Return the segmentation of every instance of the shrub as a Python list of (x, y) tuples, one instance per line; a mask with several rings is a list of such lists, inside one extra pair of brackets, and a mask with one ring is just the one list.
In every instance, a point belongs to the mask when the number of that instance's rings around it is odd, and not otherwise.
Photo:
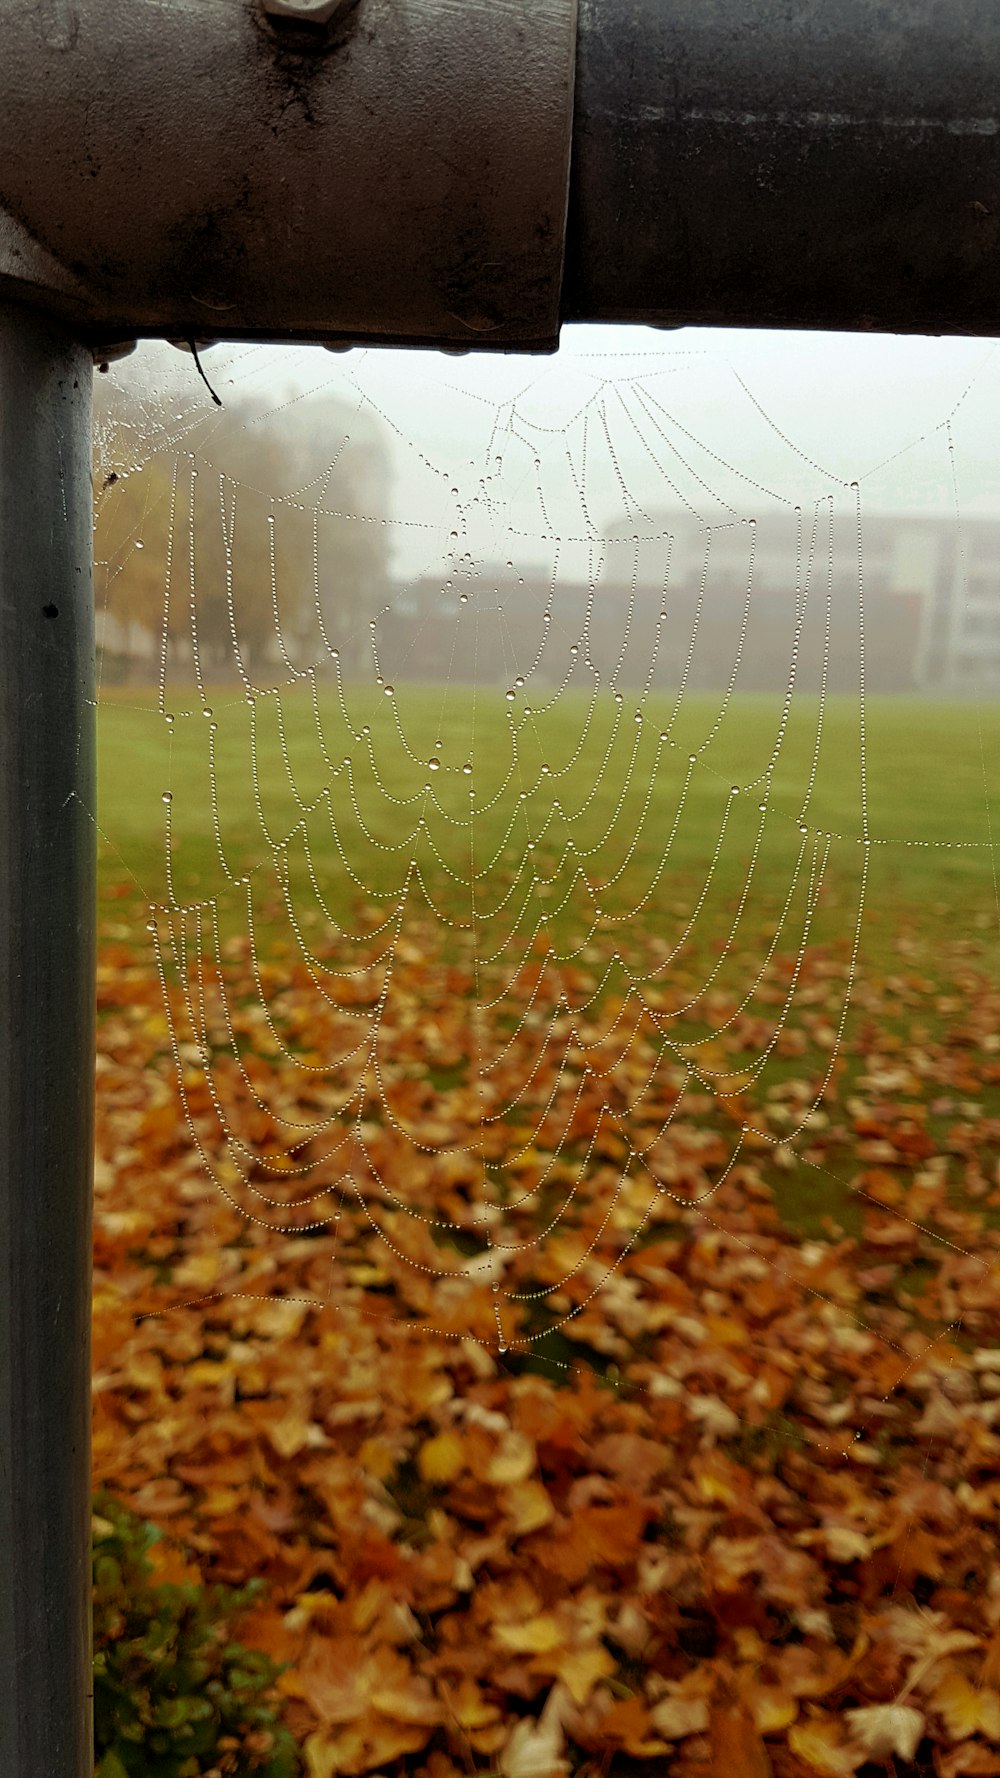
[(242, 1589), (155, 1581), (148, 1551), (161, 1535), (104, 1492), (93, 1503), (95, 1778), (294, 1778), (301, 1768), (294, 1738), (280, 1722), (271, 1692), (280, 1669), (263, 1653), (245, 1647), (230, 1637), (231, 1622), (261, 1593), (263, 1582), (252, 1582)]

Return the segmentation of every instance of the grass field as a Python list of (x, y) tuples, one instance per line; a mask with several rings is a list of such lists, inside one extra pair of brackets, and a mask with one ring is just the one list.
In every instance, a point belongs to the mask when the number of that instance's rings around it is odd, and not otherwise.
[[(253, 709), (229, 688), (212, 695), (212, 720), (178, 709), (169, 727), (152, 698), (125, 692), (105, 698), (100, 711), (100, 819), (105, 876), (128, 873), (148, 901), (167, 902), (164, 791), (169, 792), (174, 894), (183, 901), (222, 893), (231, 874), (268, 873), (275, 843), (287, 842), (292, 869), (306, 831), (327, 904), (339, 917), (358, 897), (360, 880), (376, 897), (401, 886), (411, 856), (422, 858), (427, 881), (451, 882), (428, 850), (429, 841), (458, 875), (469, 875), (469, 787), (475, 788), (475, 858), (500, 880), (535, 840), (539, 872), (551, 875), (570, 838), (580, 865), (595, 883), (609, 883), (633, 847), (606, 905), (632, 905), (650, 884), (684, 798), (666, 867), (641, 918), (649, 920), (705, 878), (728, 806), (726, 835), (712, 872), (713, 906), (728, 909), (744, 882), (782, 712), (776, 698), (735, 698), (720, 716), (720, 698), (688, 694), (677, 713), (667, 696), (648, 700), (640, 727), (629, 699), (619, 708), (607, 694), (592, 707), (572, 691), (527, 715), (494, 691), (405, 687), (389, 700), (372, 689), (323, 687), (314, 700), (306, 689), (259, 697)], [(931, 925), (944, 915), (950, 931), (996, 913), (987, 792), (1000, 821), (1000, 706), (872, 699), (864, 732), (867, 811), (862, 802), (861, 727), (856, 699), (832, 699), (818, 740), (817, 706), (795, 703), (774, 765), (754, 892), (763, 905), (781, 893), (804, 826), (811, 835), (833, 833), (829, 881), (847, 895), (856, 877), (865, 812), (873, 841), (870, 908), (874, 932), (902, 910)], [(214, 748), (216, 842), (209, 748)]]

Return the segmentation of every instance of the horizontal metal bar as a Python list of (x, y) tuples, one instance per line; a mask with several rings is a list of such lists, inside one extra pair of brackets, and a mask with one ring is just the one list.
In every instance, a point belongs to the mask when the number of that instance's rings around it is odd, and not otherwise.
[[(0, 280), (59, 310), (97, 340), (153, 335), (442, 345), (447, 348), (552, 349), (560, 318), (991, 334), (1000, 330), (1000, 10), (992, 0), (696, 0), (580, 0), (574, 72), (574, 0), (344, 0), (340, 7), (285, 0), (277, 17), (262, 0), (17, 0), (0, 0)], [(288, 17), (299, 6), (324, 17), (320, 26)]]
[(580, 0), (572, 178), (563, 319), (980, 334), (1000, 332), (1000, 10), (993, 0), (804, 0), (781, 6), (750, 0)]

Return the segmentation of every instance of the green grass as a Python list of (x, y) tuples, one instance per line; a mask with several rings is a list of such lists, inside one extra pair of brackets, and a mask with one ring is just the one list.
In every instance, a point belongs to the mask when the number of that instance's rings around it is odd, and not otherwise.
[[(125, 876), (150, 903), (236, 897), (230, 879), (251, 875), (256, 909), (265, 916), (276, 903), (275, 846), (286, 849), (292, 885), (307, 924), (325, 924), (306, 870), (306, 846), (329, 913), (347, 919), (366, 894), (391, 906), (415, 857), (436, 904), (458, 921), (470, 915), (470, 891), (447, 875), (468, 879), (470, 865), (469, 788), (474, 788), (478, 908), (487, 919), (534, 839), (537, 875), (554, 878), (568, 839), (576, 848), (539, 900), (555, 910), (578, 868), (593, 886), (572, 894), (560, 926), (574, 930), (596, 904), (613, 917), (641, 904), (632, 930), (675, 924), (711, 871), (710, 893), (693, 945), (710, 948), (734, 910), (747, 877), (781, 711), (773, 697), (734, 698), (720, 716), (721, 699), (703, 694), (648, 699), (640, 726), (630, 696), (619, 708), (607, 693), (593, 706), (571, 689), (528, 715), (499, 691), (404, 687), (391, 699), (374, 689), (326, 686), (313, 699), (307, 687), (259, 697), (253, 709), (231, 687), (212, 695), (212, 719), (178, 708), (169, 727), (151, 697), (129, 693), (107, 696), (100, 709), (100, 818), (106, 879)], [(796, 703), (776, 760), (756, 872), (739, 933), (752, 947), (784, 898), (800, 843), (802, 809), (808, 842), (832, 833), (824, 903), (843, 934), (857, 900), (865, 826), (874, 840), (869, 873), (869, 939), (878, 947), (904, 916), (928, 930), (960, 921), (971, 931), (996, 914), (986, 794), (989, 788), (1000, 821), (1000, 707), (872, 699), (865, 731), (867, 810), (862, 805), (861, 730), (856, 699), (832, 699), (817, 750), (817, 706)], [(683, 796), (690, 754), (697, 756), (666, 866), (655, 879)], [(670, 733), (651, 789), (649, 780), (661, 732)], [(215, 834), (209, 743), (215, 742)], [(169, 814), (172, 892), (166, 868)], [(724, 822), (725, 836), (714, 867), (711, 860)]]

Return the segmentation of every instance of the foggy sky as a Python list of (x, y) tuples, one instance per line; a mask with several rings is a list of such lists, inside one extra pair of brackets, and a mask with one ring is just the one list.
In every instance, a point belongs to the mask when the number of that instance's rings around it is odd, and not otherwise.
[[(260, 392), (261, 409), (293, 399), (306, 409), (329, 392), (373, 415), (384, 427), (392, 473), (387, 512), (395, 573), (405, 578), (441, 563), (454, 532), (479, 560), (513, 551), (526, 567), (551, 560), (551, 536), (561, 534), (561, 567), (579, 573), (587, 552), (582, 539), (609, 524), (635, 518), (637, 529), (686, 500), (710, 522), (775, 503), (809, 506), (828, 495), (853, 503), (856, 480), (865, 510), (956, 512), (1000, 514), (1000, 440), (997, 423), (1000, 363), (996, 341), (694, 329), (672, 331), (603, 326), (566, 328), (556, 357), (450, 355), (380, 348), (332, 355), (318, 348), (220, 346), (205, 354), (204, 366), (224, 401), (227, 387)], [(163, 404), (198, 419), (211, 404), (189, 357), (149, 343), (113, 371), (117, 381), (162, 397)]]

